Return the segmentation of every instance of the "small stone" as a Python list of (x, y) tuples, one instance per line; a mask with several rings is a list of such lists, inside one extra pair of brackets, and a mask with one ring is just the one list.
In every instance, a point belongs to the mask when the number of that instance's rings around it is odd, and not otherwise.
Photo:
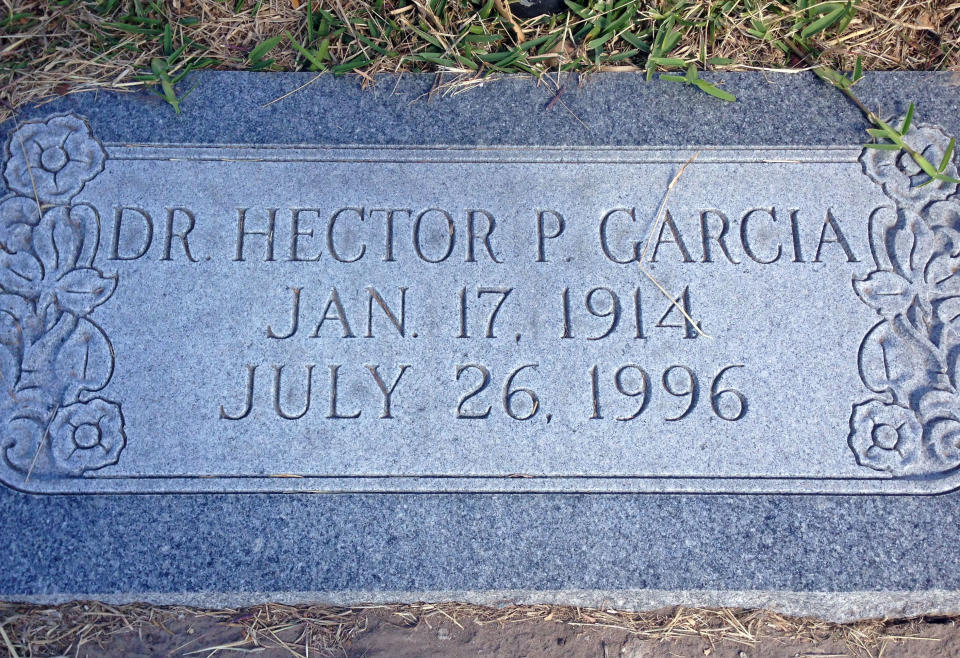
[(540, 15), (561, 13), (567, 11), (567, 7), (563, 0), (519, 0), (510, 4), (511, 13), (518, 19), (526, 19), (535, 17)]

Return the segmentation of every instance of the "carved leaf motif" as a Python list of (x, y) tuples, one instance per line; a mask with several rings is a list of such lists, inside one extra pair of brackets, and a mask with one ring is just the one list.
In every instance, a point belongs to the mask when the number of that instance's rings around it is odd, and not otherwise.
[(55, 405), (60, 402), (63, 385), (57, 381), (53, 368), (54, 361), (60, 348), (67, 340), (79, 323), (78, 318), (69, 314), (62, 314), (58, 321), (41, 335), (33, 344), (25, 347), (21, 368), (22, 372), (18, 392), (30, 391), (32, 395), (41, 395), (51, 401), (50, 404)]
[(917, 276), (922, 274), (926, 265), (933, 254), (935, 244), (933, 232), (920, 216), (912, 213), (904, 213), (901, 221), (892, 236), (888, 236), (888, 252), (895, 267), (909, 280), (914, 281)]
[(955, 331), (960, 331), (960, 327), (957, 323), (960, 318), (960, 297), (949, 297), (940, 301), (937, 305), (936, 311), (939, 320), (948, 325), (953, 326)]
[(106, 301), (116, 289), (117, 277), (105, 277), (97, 270), (93, 268), (72, 269), (58, 279), (51, 294), (59, 309), (71, 312), (81, 317), (87, 316), (98, 306)]
[(960, 240), (960, 232), (952, 228), (944, 227), (935, 228), (936, 246), (934, 254), (924, 268), (924, 278), (935, 290), (937, 298), (960, 295)]
[(0, 249), (13, 253), (29, 249), (31, 242), (31, 233), (33, 229), (40, 221), (40, 215), (36, 200), (17, 196), (11, 196), (0, 201)]
[(6, 312), (0, 312), (0, 345), (6, 348), (13, 354), (19, 358), (24, 343), (19, 321), (17, 317)]
[(950, 375), (951, 382), (955, 389), (960, 389), (960, 297), (951, 297), (940, 302), (936, 308), (937, 319), (940, 324), (939, 346), (944, 356), (944, 360), (947, 366), (947, 371)]
[(877, 269), (884, 270), (893, 270), (894, 266), (888, 254), (887, 239), (888, 232), (901, 220), (897, 209), (882, 205), (871, 212), (868, 223), (870, 247)]
[(927, 267), (926, 276), (927, 281), (933, 286), (937, 297), (960, 295), (960, 276), (956, 276), (960, 270), (960, 258), (955, 257), (948, 254), (943, 254), (933, 258)]
[(17, 295), (30, 300), (37, 300), (40, 282), (43, 277), (43, 268), (40, 262), (28, 252), (23, 251), (12, 254), (0, 251), (0, 287), (3, 291)]
[(76, 263), (83, 246), (84, 236), (81, 213), (76, 213), (77, 219), (73, 219), (68, 208), (61, 206), (48, 210), (34, 231), (33, 238), (33, 245), (37, 255), (48, 272), (61, 272), (72, 268)]
[(884, 319), (869, 331), (862, 341), (859, 359), (861, 379), (868, 388), (877, 393), (889, 393), (897, 404), (908, 405), (913, 396), (919, 392), (939, 384), (943, 387), (950, 386), (936, 358), (930, 349), (912, 337), (903, 322), (893, 323)]
[(112, 374), (114, 362), (112, 349), (104, 332), (94, 323), (84, 318), (79, 319), (69, 314), (62, 314), (56, 325), (25, 351), (24, 355), (20, 390), (44, 390), (50, 399), (66, 404), (76, 401), (81, 393), (100, 390), (107, 384)]
[(18, 356), (8, 346), (4, 345), (0, 348), (0, 379), (0, 396), (4, 396), (0, 400), (0, 408), (4, 408), (11, 405), (14, 399), (13, 393), (20, 376), (20, 362)]
[(936, 317), (943, 326), (944, 331), (949, 337), (946, 342), (948, 344), (960, 343), (960, 296), (953, 296), (939, 301), (935, 306)]
[(32, 314), (32, 309), (28, 302), (18, 295), (0, 294), (0, 322), (4, 328), (0, 332), (0, 343), (9, 346), (17, 355), (22, 354), (25, 345), (33, 342), (36, 337), (38, 326), (36, 322), (30, 322)]
[(59, 381), (64, 384), (64, 402), (71, 402), (79, 399), (80, 393), (98, 391), (107, 385), (113, 372), (114, 360), (112, 349), (105, 334), (99, 326), (87, 319), (79, 319), (77, 326), (60, 349), (54, 362), (54, 370)]
[(944, 201), (936, 201), (928, 206), (925, 213), (928, 224), (936, 230), (943, 229), (951, 229), (955, 235), (960, 228), (960, 200), (954, 197)]
[(910, 281), (891, 271), (879, 270), (873, 272), (865, 278), (854, 281), (855, 290), (860, 299), (886, 317), (891, 318), (907, 309), (913, 300), (914, 294)]
[[(8, 395), (14, 391), (20, 377), (20, 365), (25, 345), (32, 341), (37, 326), (35, 322), (28, 322), (33, 315), (29, 304), (22, 298), (16, 295), (0, 294), (0, 347), (0, 372), (3, 389), (0, 389), (0, 396), (5, 391)], [(5, 406), (6, 400), (0, 400), (0, 408)], [(26, 324), (21, 318), (28, 318)]]
[(82, 238), (82, 243), (74, 261), (74, 266), (89, 267), (93, 265), (100, 239), (100, 220), (95, 208), (91, 204), (81, 203), (69, 207), (69, 214), (70, 222), (79, 227)]

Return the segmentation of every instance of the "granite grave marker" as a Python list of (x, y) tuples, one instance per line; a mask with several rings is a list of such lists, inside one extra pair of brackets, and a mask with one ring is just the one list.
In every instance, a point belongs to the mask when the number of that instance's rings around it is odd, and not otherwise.
[[(960, 273), (960, 205), (955, 184), (929, 181), (907, 155), (863, 148), (856, 115), (830, 133), (773, 118), (794, 92), (813, 103), (830, 92), (807, 81), (728, 78), (775, 107), (766, 115), (748, 100), (730, 107), (696, 97), (708, 121), (697, 128), (696, 110), (673, 135), (628, 111), (635, 78), (590, 80), (570, 100), (585, 130), (523, 79), (504, 79), (466, 96), (415, 101), (424, 81), (384, 81), (364, 99), (349, 81), (326, 81), (273, 105), (265, 104), (302, 79), (211, 75), (179, 116), (143, 96), (80, 96), (35, 109), (6, 125), (0, 224), (0, 369), (6, 393), (0, 406), (0, 463), (6, 535), (15, 548), (3, 558), (2, 596), (12, 598), (188, 592), (165, 600), (268, 591), (287, 599), (333, 600), (335, 592), (356, 591), (355, 600), (432, 590), (484, 601), (484, 592), (586, 590), (627, 601), (625, 591), (667, 591), (629, 601), (679, 602), (689, 589), (729, 593), (698, 602), (736, 602), (740, 590), (862, 591), (798, 571), (803, 586), (759, 584), (731, 564), (692, 571), (683, 585), (660, 586), (672, 540), (704, 546), (682, 517), (671, 532), (636, 525), (642, 514), (678, 506), (695, 517), (731, 499), (745, 510), (795, 505), (800, 530), (772, 522), (772, 565), (797, 564), (780, 550), (808, 539), (804, 524), (822, 523), (826, 508), (869, 502), (883, 516), (909, 499), (926, 519), (956, 499), (877, 494), (944, 494), (960, 487)], [(481, 511), (489, 500), (511, 501), (508, 517), (549, 519), (541, 507), (610, 500), (622, 510), (615, 551), (650, 546), (642, 578), (595, 575), (589, 588), (565, 567), (540, 576), (516, 568), (507, 580), (395, 573), (378, 585), (335, 565), (292, 588), (281, 575), (238, 586), (215, 568), (192, 585), (132, 576), (92, 582), (24, 556), (11, 536), (15, 521), (42, 522), (36, 510), (58, 500), (79, 511), (77, 542), (131, 530), (103, 526), (101, 507), (138, 509), (148, 517), (174, 505), (176, 534), (205, 524), (186, 511), (209, 502), (266, 517), (277, 493), (301, 494), (293, 525), (309, 536), (318, 522), (309, 511), (321, 501), (335, 532), (362, 533), (356, 506), (431, 507), (433, 517), (455, 518), (464, 506)], [(939, 107), (926, 87), (908, 142), (937, 162), (958, 130), (956, 90), (931, 79), (947, 96)], [(500, 86), (514, 96), (507, 120), (532, 111), (554, 123), (526, 134), (494, 123), (472, 134), (468, 114)], [(882, 589), (955, 590), (953, 567), (929, 588), (930, 571)], [(569, 535), (532, 540), (549, 556), (575, 540)], [(218, 97), (240, 99), (227, 118), (213, 126)], [(675, 112), (677, 91), (660, 89), (656, 109)], [(828, 528), (848, 541), (870, 525)], [(194, 559), (179, 555), (167, 568), (188, 570)], [(310, 124), (312, 102), (331, 113)], [(270, 543), (270, 532), (230, 546)], [(497, 530), (482, 542), (509, 541)], [(496, 557), (480, 557), (483, 574)]]

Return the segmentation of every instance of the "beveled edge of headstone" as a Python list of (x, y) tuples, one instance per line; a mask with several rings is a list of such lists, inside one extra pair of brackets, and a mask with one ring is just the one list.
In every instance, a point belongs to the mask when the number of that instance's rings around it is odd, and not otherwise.
[(26, 476), (0, 463), (0, 484), (22, 493), (63, 495), (80, 494), (298, 494), (502, 494), (625, 494), (772, 495), (832, 495), (855, 496), (883, 495), (934, 496), (949, 494), (960, 489), (960, 473), (955, 470), (942, 477), (890, 478), (861, 479), (850, 482), (828, 478), (732, 478), (602, 477), (509, 476), (495, 477), (446, 476), (319, 477), (293, 475), (233, 478), (222, 476), (79, 477)]
[[(703, 73), (704, 77), (737, 95), (736, 103), (726, 103), (689, 87), (659, 80), (647, 81), (643, 73), (563, 74), (559, 79), (564, 105), (552, 103), (557, 86), (522, 75), (490, 76), (464, 90), (466, 78), (450, 74), (378, 74), (370, 85), (357, 78), (305, 73), (262, 73), (203, 71), (190, 74), (179, 87), (193, 90), (182, 102), (180, 115), (150, 91), (73, 93), (41, 105), (22, 108), (15, 117), (0, 125), (0, 132), (6, 136), (16, 123), (58, 112), (74, 112), (86, 116), (98, 138), (107, 143), (200, 144), (485, 145), (683, 146), (734, 145), (860, 145), (866, 141), (866, 120), (850, 102), (811, 73)], [(856, 85), (857, 93), (869, 107), (882, 107), (884, 116), (903, 115), (911, 99), (916, 101), (916, 120), (940, 125), (953, 134), (960, 132), (960, 118), (956, 110), (956, 74), (947, 72), (871, 72)], [(683, 112), (650, 112), (651, 107), (682, 106)]]
[(640, 589), (613, 590), (581, 589), (530, 590), (525, 589), (504, 589), (500, 590), (386, 590), (211, 592), (190, 591), (174, 592), (86, 593), (82, 592), (34, 596), (10, 596), (0, 594), (0, 601), (42, 605), (55, 605), (74, 601), (93, 600), (115, 605), (142, 603), (160, 606), (182, 605), (207, 609), (238, 608), (269, 602), (290, 605), (324, 605), (342, 607), (423, 603), (464, 603), (493, 607), (513, 605), (555, 605), (630, 612), (644, 612), (676, 607), (754, 609), (766, 610), (789, 616), (812, 617), (836, 623), (846, 623), (875, 618), (899, 619), (921, 615), (952, 615), (960, 613), (960, 591), (938, 589), (921, 592), (902, 590), (815, 591), (688, 589), (680, 590)]

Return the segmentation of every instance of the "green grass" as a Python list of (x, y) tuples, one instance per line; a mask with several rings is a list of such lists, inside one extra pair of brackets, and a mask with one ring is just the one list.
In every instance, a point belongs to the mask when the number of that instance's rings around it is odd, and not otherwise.
[(507, 72), (538, 75), (559, 71), (645, 70), (648, 79), (666, 71), (668, 80), (683, 82), (727, 101), (729, 96), (698, 74), (703, 70), (751, 67), (796, 68), (811, 63), (795, 53), (799, 46), (811, 61), (849, 70), (859, 58), (870, 69), (960, 69), (960, 11), (938, 0), (910, 5), (884, 0), (861, 0), (848, 2), (729, 0), (714, 2), (614, 0), (565, 0), (568, 12), (516, 22), (500, 0), (149, 0), (19, 0), (0, 15), (0, 100), (10, 110), (29, 100), (70, 89), (141, 82), (152, 86), (173, 105), (178, 97), (175, 83), (191, 70), (213, 68), (262, 71), (289, 70), (363, 75), (402, 71), (445, 71), (473, 77)]

